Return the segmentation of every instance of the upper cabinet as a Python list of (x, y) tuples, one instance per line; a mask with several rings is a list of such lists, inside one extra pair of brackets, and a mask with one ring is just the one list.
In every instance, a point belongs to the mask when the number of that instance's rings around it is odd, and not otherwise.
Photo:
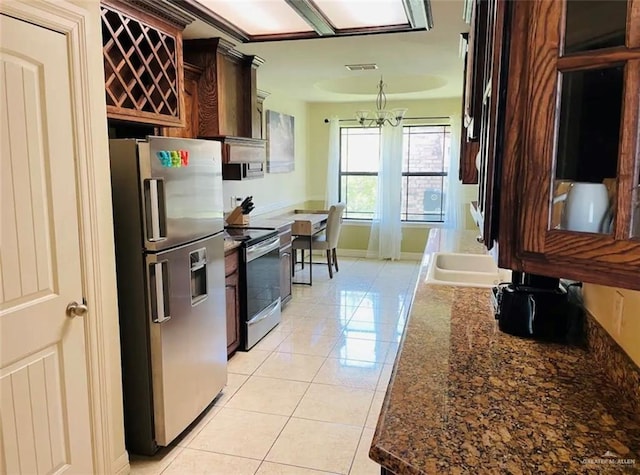
[(199, 126), (198, 83), (203, 72), (201, 68), (185, 63), (184, 66), (184, 85), (183, 90), (184, 112), (185, 119), (183, 127), (166, 127), (162, 129), (161, 133), (165, 136), (181, 138), (198, 138)]
[(467, 36), (467, 53), (465, 59), (464, 100), (463, 107), (463, 122), (468, 140), (476, 141), (479, 139), (481, 110), (485, 79), (485, 62), (488, 55), (486, 40), (488, 28), (487, 22), (489, 15), (488, 10), (489, 2), (485, 0), (472, 0), (471, 5), (470, 30)]
[(463, 52), (464, 66), (462, 116), (463, 129), (461, 133), (459, 179), (465, 184), (478, 184), (479, 176), (479, 153), (482, 103), (486, 79), (485, 63), (487, 59), (487, 49), (486, 45), (487, 33), (488, 10), (489, 2), (485, 0), (465, 0), (465, 20), (469, 25), (469, 33), (461, 33), (461, 48)]
[(107, 114), (108, 118), (164, 126), (184, 126), (182, 39), (182, 30), (191, 19), (176, 9), (163, 7), (159, 10), (157, 2), (142, 0), (134, 4), (117, 0), (110, 0), (101, 2), (101, 14)]
[(505, 135), (496, 141), (498, 150), (488, 155), (498, 157), (498, 169), (493, 174), (500, 182), (500, 230), (497, 237), (500, 247), (500, 265), (533, 273), (629, 288), (640, 289), (640, 15), (640, 0), (541, 0), (533, 2), (507, 2), (511, 38), (502, 50), (508, 69), (505, 96), (504, 121), (492, 130)]
[(254, 119), (256, 113), (258, 100), (257, 87), (257, 69), (264, 61), (256, 56), (246, 56), (234, 49), (232, 44), (221, 38), (206, 39), (185, 41), (185, 61), (197, 67), (201, 68), (203, 72), (199, 80), (198, 94), (199, 98), (199, 136), (206, 137), (228, 136), (261, 139), (261, 131)]
[(463, 101), (462, 106), (463, 128), (460, 137), (460, 153), (459, 180), (464, 184), (478, 184), (478, 169), (476, 165), (476, 159), (479, 148), (479, 141), (469, 137), (468, 128), (469, 123), (466, 119), (471, 91), (469, 72), (473, 70), (473, 51), (470, 47), (469, 39), (470, 33), (461, 33), (461, 44), (465, 66), (463, 82)]
[(499, 230), (500, 168), (503, 150), (507, 72), (508, 59), (506, 55), (510, 38), (508, 23), (510, 15), (510, 2), (501, 0), (475, 0), (472, 4), (472, 22), (468, 45), (465, 80), (463, 142), (461, 146), (461, 176), (463, 183), (472, 183), (472, 177), (478, 185), (478, 199), (474, 204), (474, 217), (480, 229), (481, 237), (489, 249), (493, 248)]
[(222, 142), (223, 179), (238, 180), (264, 177), (264, 165), (266, 157), (265, 142), (262, 138), (262, 105), (265, 95), (258, 94), (256, 68), (264, 62), (258, 56), (246, 56), (234, 49), (232, 44), (221, 38), (211, 38), (184, 41), (184, 53), (185, 65), (184, 98), (186, 119), (184, 127), (167, 127), (162, 130), (163, 135), (181, 137), (213, 139)]

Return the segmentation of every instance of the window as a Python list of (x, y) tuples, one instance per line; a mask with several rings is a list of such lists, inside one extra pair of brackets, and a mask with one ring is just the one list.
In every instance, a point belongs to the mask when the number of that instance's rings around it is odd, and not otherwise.
[[(412, 126), (403, 126), (403, 151), (401, 220), (405, 221), (424, 222), (444, 222), (444, 208), (450, 152), (450, 127), (446, 125), (430, 126)], [(351, 219), (372, 219), (374, 213), (377, 185), (380, 133), (380, 128), (342, 127), (341, 131), (340, 180), (340, 200), (346, 203), (345, 217)]]

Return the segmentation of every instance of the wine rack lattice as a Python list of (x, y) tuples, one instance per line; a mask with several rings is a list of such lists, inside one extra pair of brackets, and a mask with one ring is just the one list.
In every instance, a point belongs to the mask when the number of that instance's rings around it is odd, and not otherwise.
[(178, 58), (177, 38), (103, 4), (101, 8), (103, 48), (107, 110), (111, 117), (122, 118), (159, 124), (180, 123), (180, 108)]

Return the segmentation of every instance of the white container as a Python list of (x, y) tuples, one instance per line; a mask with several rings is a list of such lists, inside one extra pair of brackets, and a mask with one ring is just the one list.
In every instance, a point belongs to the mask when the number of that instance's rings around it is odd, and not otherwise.
[(566, 201), (564, 207), (561, 220), (561, 229), (572, 231), (597, 233), (603, 231), (603, 222), (609, 208), (609, 202), (607, 189), (605, 185), (601, 183), (589, 183), (577, 182), (572, 184), (567, 193), (554, 198), (554, 203), (562, 201)]

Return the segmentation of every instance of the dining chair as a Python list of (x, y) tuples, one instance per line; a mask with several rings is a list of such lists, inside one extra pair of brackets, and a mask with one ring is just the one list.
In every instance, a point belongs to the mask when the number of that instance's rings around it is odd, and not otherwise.
[[(331, 206), (328, 213), (325, 233), (313, 238), (311, 242), (311, 250), (325, 250), (326, 253), (329, 277), (333, 279), (333, 267), (335, 267), (335, 271), (339, 272), (336, 250), (341, 228), (343, 214), (346, 207), (345, 203), (338, 203)], [(294, 265), (296, 261), (298, 248), (302, 251), (302, 264), (304, 269), (304, 251), (309, 248), (309, 240), (305, 237), (298, 237), (293, 240), (292, 245), (294, 252)]]

